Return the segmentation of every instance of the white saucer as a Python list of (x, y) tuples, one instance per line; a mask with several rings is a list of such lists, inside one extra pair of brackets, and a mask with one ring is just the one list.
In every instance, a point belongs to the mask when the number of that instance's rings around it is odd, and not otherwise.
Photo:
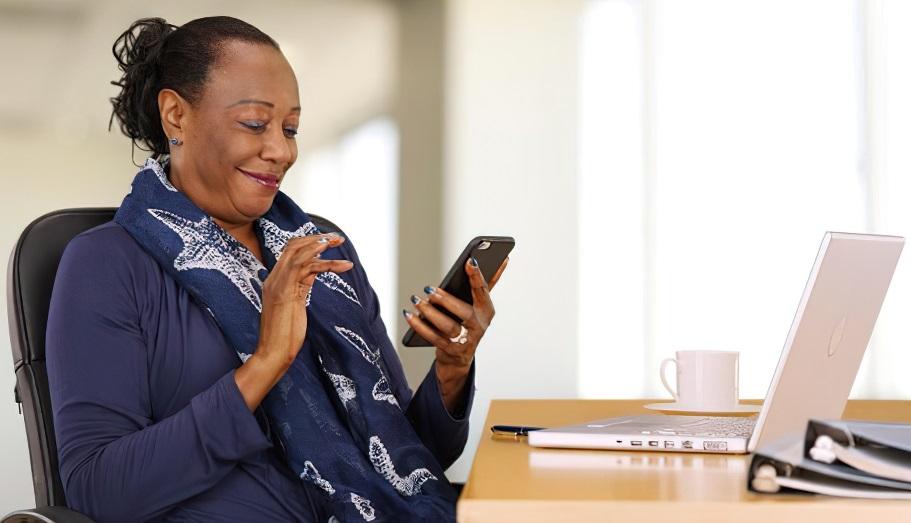
[(668, 413), (688, 415), (704, 415), (727, 416), (740, 416), (758, 413), (761, 409), (761, 405), (739, 404), (733, 408), (720, 410), (706, 410), (676, 403), (677, 402), (662, 402), (660, 403), (653, 403), (644, 405), (644, 408), (658, 411)]

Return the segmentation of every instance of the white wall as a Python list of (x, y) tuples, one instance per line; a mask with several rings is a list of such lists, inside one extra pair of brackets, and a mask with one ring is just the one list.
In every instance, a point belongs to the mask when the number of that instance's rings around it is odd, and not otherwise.
[(479, 438), (487, 429), (483, 424), (491, 398), (569, 398), (577, 395), (576, 276), (576, 171), (577, 25), (583, 2), (568, 0), (527, 1), (523, 0), (461, 0), (448, 3), (444, 204), (444, 272), (469, 239), (480, 234), (515, 236), (517, 242), (508, 267), (492, 296), (498, 313), (477, 353), (477, 394), (471, 419), (472, 429), (468, 450), (449, 472), (451, 479), (464, 480)]
[(30, 135), (19, 136), (4, 134), (0, 136), (0, 162), (3, 166), (2, 183), (5, 188), (0, 193), (0, 207), (4, 219), (0, 223), (0, 252), (3, 262), (2, 303), (0, 309), (0, 362), (0, 441), (0, 516), (13, 510), (31, 507), (34, 501), (24, 422), (13, 401), (14, 375), (12, 371), (8, 333), (6, 292), (6, 261), (21, 231), (35, 218), (49, 211), (67, 207), (116, 206), (128, 191), (135, 169), (129, 159), (130, 148), (125, 139), (117, 136), (96, 136), (93, 142), (68, 140), (64, 137), (49, 135)]

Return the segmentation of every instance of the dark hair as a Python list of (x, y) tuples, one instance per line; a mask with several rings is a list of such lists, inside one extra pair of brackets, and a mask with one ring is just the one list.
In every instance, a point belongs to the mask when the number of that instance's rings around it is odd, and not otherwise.
[(111, 99), (113, 107), (109, 131), (116, 117), (123, 133), (130, 138), (135, 146), (158, 157), (169, 153), (168, 140), (162, 128), (157, 99), (161, 89), (172, 89), (191, 103), (196, 103), (201, 95), (210, 69), (218, 59), (221, 48), (227, 41), (240, 41), (264, 44), (279, 49), (278, 44), (270, 37), (252, 25), (233, 17), (217, 16), (196, 19), (179, 27), (168, 23), (163, 18), (145, 18), (136, 21), (116, 39), (112, 49), (122, 75), (120, 79), (110, 83), (121, 88), (119, 94)]

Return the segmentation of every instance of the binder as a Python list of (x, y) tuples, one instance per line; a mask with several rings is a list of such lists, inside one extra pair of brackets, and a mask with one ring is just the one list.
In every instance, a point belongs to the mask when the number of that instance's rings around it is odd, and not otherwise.
[(911, 482), (911, 424), (883, 423), (865, 421), (809, 420), (807, 429), (805, 444), (807, 456), (816, 461), (827, 463), (840, 462), (874, 476), (905, 482)]
[[(858, 498), (911, 500), (911, 482), (881, 473), (910, 466), (900, 459), (895, 459), (896, 453), (911, 459), (911, 442), (906, 438), (911, 432), (907, 425), (858, 422), (811, 420), (804, 434), (786, 438), (754, 453), (749, 470), (748, 488), (754, 492), (774, 493), (785, 492), (822, 494)], [(853, 462), (861, 464), (863, 468), (857, 468), (839, 459), (847, 448)]]

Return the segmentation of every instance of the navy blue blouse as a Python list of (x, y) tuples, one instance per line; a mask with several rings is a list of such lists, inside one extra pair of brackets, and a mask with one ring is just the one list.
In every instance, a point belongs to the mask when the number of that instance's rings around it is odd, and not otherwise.
[[(58, 271), (49, 314), (46, 352), (61, 477), (69, 506), (100, 521), (325, 521), (328, 517), (315, 494), (290, 471), (281, 455), (281, 448), (273, 447), (261, 409), (250, 413), (233, 378), (240, 361), (212, 319), (118, 224), (111, 222), (77, 236), (66, 248)], [(473, 369), (465, 391), (464, 410), (453, 418), (445, 408), (432, 367), (414, 396), (408, 387), (402, 366), (380, 318), (378, 300), (349, 240), (341, 246), (355, 267), (344, 275), (363, 299), (378, 340), (391, 388), (419, 437), (445, 469), (459, 457), (467, 440), (469, 410), (473, 395)]]

